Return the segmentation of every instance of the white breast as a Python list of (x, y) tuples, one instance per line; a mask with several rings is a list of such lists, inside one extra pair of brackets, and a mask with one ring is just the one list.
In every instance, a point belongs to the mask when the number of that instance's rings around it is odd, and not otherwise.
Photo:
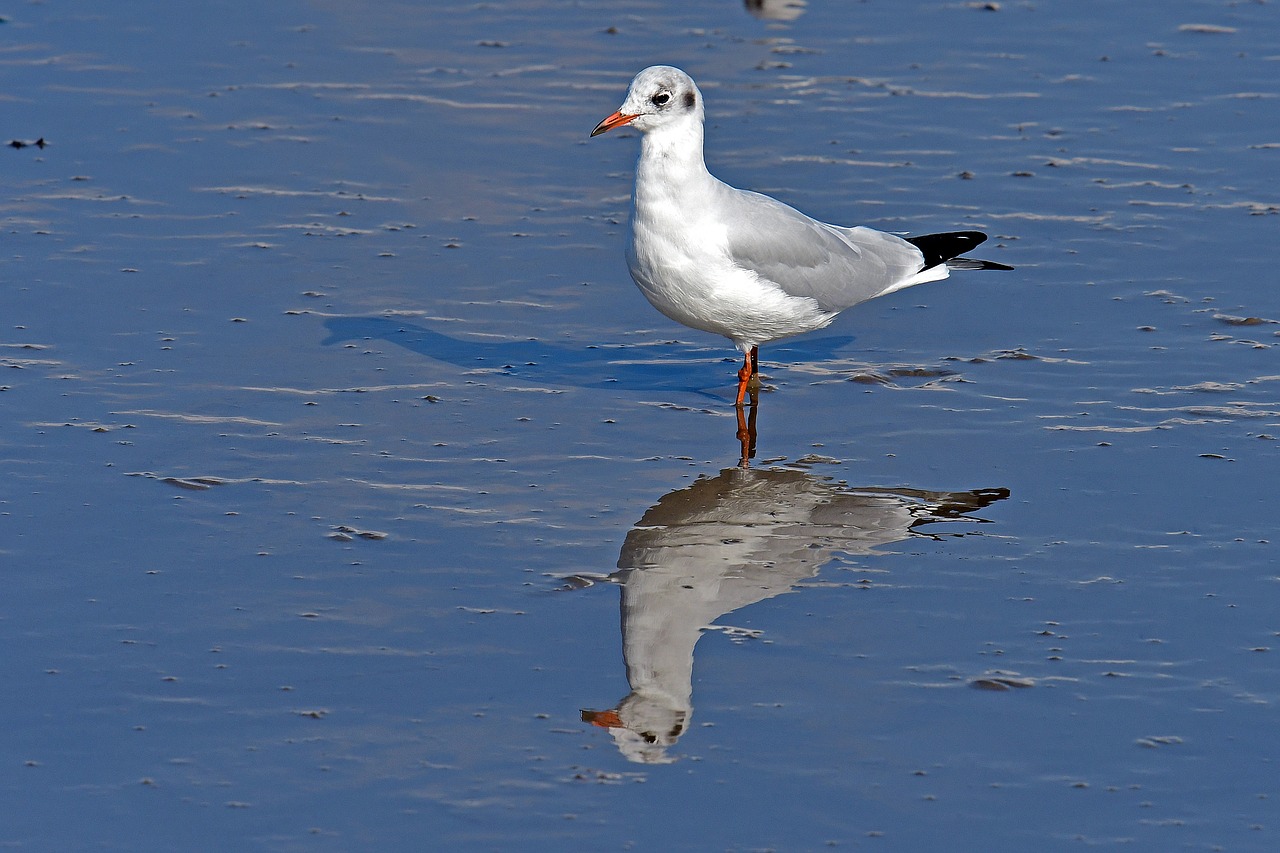
[[(734, 263), (729, 257), (726, 227), (705, 200), (712, 196), (710, 183), (717, 181), (703, 169), (700, 174), (665, 175), (638, 182), (626, 255), (630, 271), (638, 287), (656, 309), (681, 324), (730, 338), (743, 350), (770, 340), (827, 326), (836, 314), (823, 311), (813, 298), (788, 296), (779, 286)], [(643, 157), (639, 168), (670, 172), (668, 162), (646, 163)]]

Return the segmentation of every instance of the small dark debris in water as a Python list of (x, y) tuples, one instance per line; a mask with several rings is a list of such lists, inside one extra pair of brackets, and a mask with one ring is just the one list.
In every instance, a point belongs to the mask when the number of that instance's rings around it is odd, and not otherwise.
[(1034, 177), (1036, 173), (1029, 171), (1016, 171), (1010, 174), (1015, 177)]
[(312, 709), (310, 710), (296, 710), (292, 713), (296, 715), (312, 719), (321, 719), (328, 715), (328, 711), (323, 709)]
[(167, 484), (174, 485), (180, 488), (195, 491), (206, 490), (214, 486), (223, 485), (228, 481), (213, 477), (198, 477), (190, 478), (164, 477), (159, 480)]
[(947, 377), (956, 375), (954, 371), (936, 368), (913, 367), (915, 368), (892, 368), (887, 371), (889, 375), (898, 378), (906, 377), (919, 378), (932, 378)]
[(149, 472), (131, 472), (125, 476), (141, 477), (152, 479), (181, 488), (191, 490), (205, 490), (211, 487), (226, 484), (230, 481), (215, 477), (202, 476), (189, 478), (165, 477)]
[(832, 457), (811, 453), (796, 459), (792, 464), (796, 466), (809, 466), (819, 464), (826, 464), (837, 465), (842, 464), (841, 460)]
[(615, 35), (619, 33), (619, 29), (615, 26), (608, 26), (603, 32), (610, 35)]
[(996, 674), (975, 679), (970, 682), (970, 686), (976, 689), (995, 691), (1005, 691), (1017, 688), (1028, 688), (1034, 686), (1034, 680), (1001, 674)]
[(16, 139), (9, 141), (8, 146), (15, 149), (21, 149), (29, 147), (36, 147), (43, 150), (48, 144), (43, 137), (41, 137), (31, 142)]
[(334, 528), (334, 533), (330, 534), (330, 538), (347, 537), (339, 541), (350, 541), (354, 538), (360, 538), (368, 540), (382, 540), (388, 538), (388, 534), (383, 532), (375, 531), (367, 531), (361, 530), (345, 525), (339, 525)]
[(422, 398), (425, 402), (434, 403), (438, 403), (442, 401), (441, 397), (434, 395), (427, 395)]
[(957, 174), (957, 177), (964, 180), (969, 180), (974, 179), (975, 175), (972, 171), (964, 170)]
[(1213, 319), (1228, 325), (1237, 326), (1253, 326), (1271, 324), (1277, 323), (1278, 321), (1253, 316), (1241, 317), (1223, 314), (1215, 314)]
[(998, 11), (1002, 8), (998, 2), (973, 2), (968, 4), (970, 8), (983, 11)]

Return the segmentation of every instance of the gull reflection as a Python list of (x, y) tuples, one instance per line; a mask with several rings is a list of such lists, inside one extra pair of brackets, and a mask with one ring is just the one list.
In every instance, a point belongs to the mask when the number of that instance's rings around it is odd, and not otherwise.
[(722, 615), (791, 590), (798, 583), (813, 577), (835, 554), (867, 555), (880, 546), (917, 536), (920, 525), (962, 518), (981, 522), (968, 514), (1009, 496), (1007, 489), (985, 489), (963, 492), (931, 492), (908, 489), (853, 488), (806, 471), (790, 469), (751, 469), (736, 467), (666, 495), (644, 515), (626, 537), (615, 572), (606, 579), (620, 586), (623, 653), (631, 692), (609, 711), (583, 710), (582, 720), (608, 729), (625, 758), (640, 763), (665, 763), (676, 760), (667, 753), (691, 723), (693, 651), (703, 631)]
[(754, 17), (767, 20), (790, 21), (799, 17), (805, 12), (806, 0), (744, 0), (745, 9)]

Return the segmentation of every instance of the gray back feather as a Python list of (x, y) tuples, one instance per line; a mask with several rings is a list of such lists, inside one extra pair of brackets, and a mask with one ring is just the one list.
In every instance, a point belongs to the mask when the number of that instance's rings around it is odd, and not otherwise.
[(886, 292), (923, 268), (923, 256), (917, 248), (895, 236), (863, 227), (845, 228), (823, 224), (768, 196), (740, 190), (719, 182), (717, 189), (728, 226), (728, 250), (733, 261), (777, 285), (789, 295), (813, 298), (825, 311), (839, 311)]

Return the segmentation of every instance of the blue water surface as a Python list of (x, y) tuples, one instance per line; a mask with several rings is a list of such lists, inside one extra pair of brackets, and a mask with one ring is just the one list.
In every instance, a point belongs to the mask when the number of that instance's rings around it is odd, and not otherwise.
[[(1275, 287), (1280, 23), (1271, 4), (1247, 2), (785, 2), (140, 3), (25, 3), (2, 9), (0, 200), (0, 565), (4, 565), (0, 848), (22, 850), (1275, 850), (1279, 691), (1275, 492), (1280, 466), (1280, 292)], [(706, 94), (708, 166), (729, 183), (769, 193), (823, 220), (911, 233), (978, 228), (992, 235), (980, 254), (1017, 271), (963, 274), (854, 308), (823, 332), (766, 346), (751, 468), (741, 469), (731, 344), (669, 323), (630, 284), (622, 254), (637, 134), (586, 138), (642, 66), (682, 66)]]

